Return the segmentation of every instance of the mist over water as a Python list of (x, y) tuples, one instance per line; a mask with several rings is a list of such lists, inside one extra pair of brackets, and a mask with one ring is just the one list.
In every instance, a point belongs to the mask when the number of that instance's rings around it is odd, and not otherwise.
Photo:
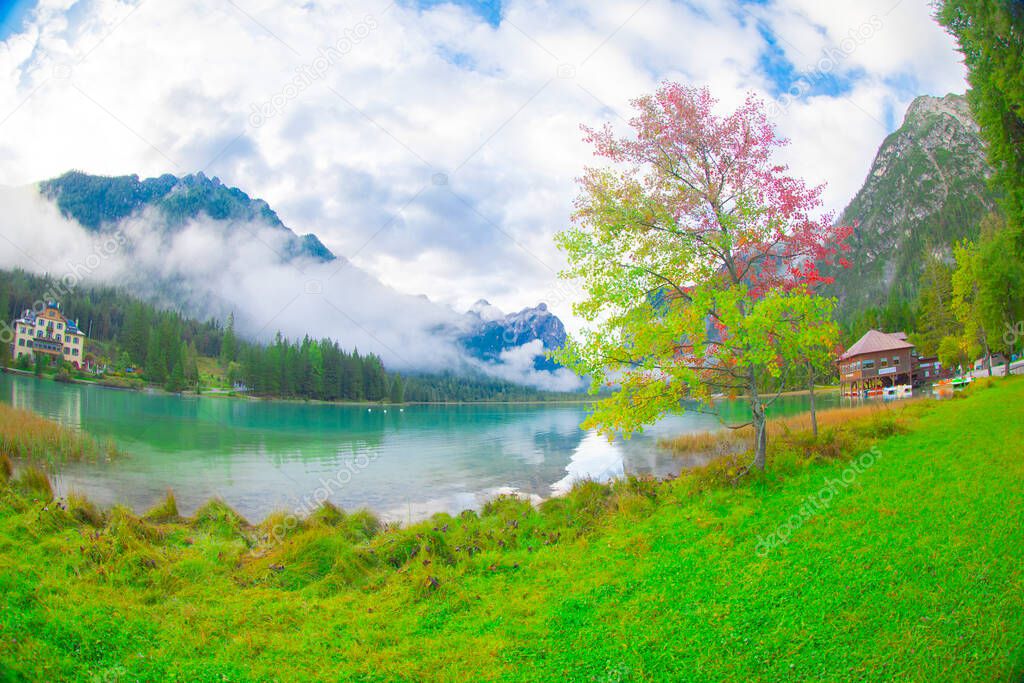
[(91, 284), (120, 286), (141, 298), (200, 319), (225, 319), (232, 312), (241, 335), (267, 342), (279, 332), (290, 338), (332, 338), (345, 348), (378, 354), (390, 370), (482, 372), (514, 382), (559, 391), (579, 389), (580, 382), (569, 370), (537, 371), (532, 361), (545, 350), (538, 344), (526, 344), (504, 353), (496, 363), (485, 363), (466, 354), (457, 339), (469, 330), (473, 320), (447, 306), (394, 290), (343, 258), (326, 263), (308, 256), (293, 257), (289, 250), (292, 233), (260, 222), (221, 221), (205, 218), (172, 227), (152, 208), (93, 233), (60, 214), (56, 204), (41, 196), (35, 186), (0, 189), (0, 232), (6, 239), (0, 251), (0, 268), (20, 268), (39, 274), (46, 273), (70, 288)]

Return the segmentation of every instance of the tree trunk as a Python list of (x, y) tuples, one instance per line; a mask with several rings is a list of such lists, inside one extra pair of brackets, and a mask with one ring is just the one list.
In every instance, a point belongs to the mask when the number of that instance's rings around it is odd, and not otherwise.
[(766, 420), (764, 408), (757, 390), (756, 373), (751, 369), (750, 376), (750, 405), (752, 413), (752, 422), (755, 433), (753, 467), (763, 471), (766, 464), (766, 453), (767, 441)]
[(991, 377), (993, 376), (992, 358), (990, 349), (986, 339), (984, 343), (984, 348), (986, 356), (986, 361), (988, 372), (988, 376)]
[(815, 374), (813, 368), (809, 365), (809, 385), (810, 407), (810, 412), (813, 437), (818, 438), (818, 425), (816, 417), (815, 394)]

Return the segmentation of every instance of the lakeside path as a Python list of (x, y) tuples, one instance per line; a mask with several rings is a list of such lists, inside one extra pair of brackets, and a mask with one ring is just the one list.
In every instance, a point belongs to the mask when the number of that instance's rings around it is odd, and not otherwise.
[[(120, 512), (98, 530), (25, 505), (6, 484), (0, 501), (0, 680), (77, 680), (116, 675), (112, 680), (555, 681), (795, 680), (800, 681), (1017, 681), (1024, 672), (1024, 452), (1024, 380), (979, 382), (962, 398), (907, 406), (907, 428), (836, 460), (806, 461), (798, 454), (778, 454), (767, 474), (733, 487), (696, 490), (687, 476), (672, 482), (582, 487), (537, 509), (507, 501), (463, 517), (438, 516), (434, 521), (368, 538), (355, 532), (355, 516), (302, 527), (264, 554), (252, 555), (224, 510), (213, 506), (193, 526), (147, 525)], [(895, 431), (879, 421), (878, 432)]]

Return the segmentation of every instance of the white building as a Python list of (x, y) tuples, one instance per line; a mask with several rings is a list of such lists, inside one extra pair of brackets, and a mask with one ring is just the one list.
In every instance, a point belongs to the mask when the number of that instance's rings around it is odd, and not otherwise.
[(68, 320), (62, 313), (58, 302), (50, 301), (41, 313), (37, 314), (28, 309), (14, 323), (15, 336), (13, 343), (13, 355), (15, 359), (25, 356), (33, 357), (37, 354), (42, 354), (50, 358), (60, 358), (77, 367), (82, 367), (84, 363), (86, 335), (79, 330), (77, 321)]

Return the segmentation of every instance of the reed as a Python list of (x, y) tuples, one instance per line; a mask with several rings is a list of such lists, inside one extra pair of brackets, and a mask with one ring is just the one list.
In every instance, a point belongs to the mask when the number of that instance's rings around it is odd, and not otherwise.
[(51, 501), (54, 497), (53, 488), (48, 476), (45, 471), (33, 464), (22, 469), (17, 479), (17, 483), (20, 487), (31, 495), (45, 501)]
[(104, 516), (96, 506), (82, 493), (76, 491), (72, 491), (68, 493), (66, 502), (67, 510), (75, 519), (84, 524), (87, 524), (95, 528), (103, 528), (105, 521)]
[(115, 457), (118, 451), (110, 442), (105, 449), (92, 437), (44, 418), (31, 412), (0, 403), (0, 453), (14, 460), (51, 463), (68, 461), (95, 460), (101, 457)]
[(175, 497), (173, 491), (169, 489), (166, 494), (164, 499), (146, 512), (143, 518), (148, 521), (158, 523), (175, 521), (180, 519)]
[[(726, 456), (741, 453), (750, 449), (754, 434), (751, 426), (745, 426), (737, 429), (726, 428), (719, 431), (688, 434), (659, 441), (659, 446), (679, 455), (691, 455)], [(897, 414), (896, 404), (880, 403), (821, 410), (817, 412), (818, 427), (820, 432), (852, 423), (894, 420)], [(796, 415), (771, 419), (767, 423), (769, 443), (774, 439), (811, 431), (812, 427), (810, 413), (803, 413)], [(901, 401), (900, 408), (916, 403), (916, 401)]]
[(9, 481), (13, 473), (13, 464), (9, 456), (5, 453), (0, 453), (0, 481), (6, 482)]

